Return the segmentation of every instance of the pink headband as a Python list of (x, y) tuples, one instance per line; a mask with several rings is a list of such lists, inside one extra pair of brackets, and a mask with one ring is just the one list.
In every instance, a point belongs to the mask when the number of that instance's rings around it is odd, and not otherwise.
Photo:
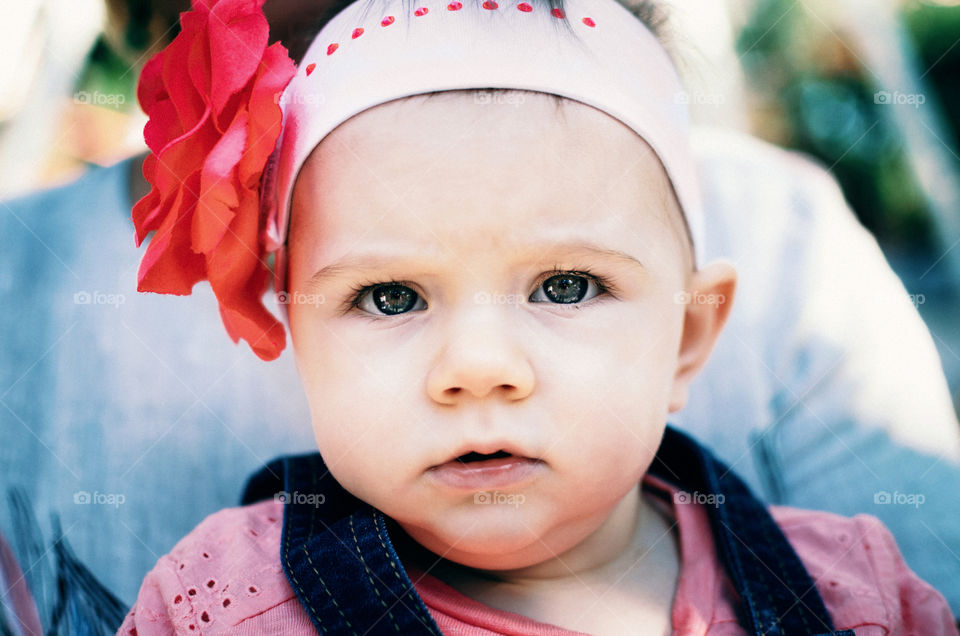
[(267, 250), (280, 250), (274, 288), (285, 289), (284, 247), (294, 182), (307, 157), (329, 132), (351, 117), (377, 105), (408, 96), (435, 91), (491, 87), (533, 90), (563, 96), (602, 110), (635, 130), (656, 151), (670, 178), (685, 215), (698, 257), (702, 252), (702, 216), (693, 156), (688, 142), (688, 114), (682, 99), (682, 87), (670, 58), (654, 34), (615, 0), (566, 0), (564, 4), (575, 37), (563, 31), (564, 10), (533, 7), (531, 3), (503, 3), (420, 2), (414, 12), (407, 12), (402, 1), (392, 0), (379, 13), (365, 12), (366, 1), (353, 2), (319, 32), (280, 101), (285, 118), (276, 159), (276, 183), (267, 188)]
[[(278, 101), (284, 117), (276, 149), (263, 169), (260, 192), (260, 247), (264, 254), (275, 253), (274, 288), (279, 293), (284, 291), (286, 268), (285, 243), (293, 185), (310, 152), (338, 125), (369, 108), (407, 96), (445, 90), (494, 88), (521, 89), (555, 94), (593, 106), (624, 123), (644, 138), (661, 160), (682, 208), (693, 241), (697, 263), (703, 258), (703, 221), (693, 153), (688, 140), (689, 123), (681, 85), (670, 58), (653, 33), (615, 0), (565, 0), (565, 11), (521, 3), (417, 1), (412, 8), (405, 0), (355, 1), (336, 15), (318, 34)], [(260, 357), (272, 360), (283, 347), (283, 332), (276, 336), (276, 325), (269, 325), (268, 346), (257, 347), (249, 335), (265, 328), (261, 321), (240, 332), (235, 319), (232, 331), (221, 300), (221, 313), (232, 337), (245, 337)], [(194, 11), (222, 5), (240, 5), (242, 0), (195, 0)], [(247, 289), (263, 291), (261, 279)], [(140, 290), (144, 289), (142, 264)], [(264, 0), (254, 0), (258, 10)]]

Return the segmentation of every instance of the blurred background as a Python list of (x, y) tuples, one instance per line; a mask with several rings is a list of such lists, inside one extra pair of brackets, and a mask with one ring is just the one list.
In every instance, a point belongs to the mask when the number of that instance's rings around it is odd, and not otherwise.
[[(955, 405), (960, 400), (960, 173), (960, 0), (670, 0), (674, 16), (675, 53), (686, 75), (689, 102), (698, 121), (745, 130), (780, 145), (810, 154), (834, 173), (861, 222), (874, 233), (931, 330), (943, 362)], [(108, 165), (144, 149), (141, 132), (145, 120), (135, 100), (137, 72), (157, 45), (176, 34), (176, 14), (187, 2), (172, 0), (19, 0), (0, 9), (0, 199), (70, 180), (90, 164)]]
[[(960, 0), (658, 0), (670, 5), (672, 19), (664, 36), (684, 76), (686, 90), (676, 98), (690, 105), (696, 123), (741, 130), (807, 155), (832, 172), (860, 221), (873, 233), (930, 330), (944, 368), (955, 410), (960, 402)], [(262, 412), (277, 405), (235, 391), (262, 377), (246, 347), (232, 347), (213, 317), (188, 329), (164, 324), (188, 299), (144, 295), (121, 311), (75, 313), (77, 283), (99, 281), (100, 289), (127, 289), (133, 268), (119, 284), (113, 263), (95, 263), (80, 252), (71, 261), (90, 266), (69, 280), (58, 267), (44, 288), (42, 267), (24, 266), (37, 290), (34, 306), (7, 307), (10, 325), (38, 323), (36, 341), (0, 347), (12, 385), (0, 397), (5, 422), (20, 422), (0, 431), (0, 470), (21, 466), (29, 498), (56, 506), (86, 490), (154, 493), (168, 487), (164, 472), (151, 469), (165, 457), (208, 474), (246, 475), (277, 451), (313, 447), (308, 430), (281, 426), (307, 413), (302, 394), (286, 399), (284, 412)], [(177, 33), (177, 16), (190, 0), (6, 0), (0, 9), (0, 200), (71, 181), (94, 165), (108, 166), (146, 151), (141, 134), (146, 119), (136, 101), (136, 81), (143, 64)], [(118, 521), (102, 526), (93, 507), (70, 511), (75, 542), (89, 563), (114, 565), (115, 554), (129, 554), (135, 566), (98, 569), (129, 603), (148, 565), (207, 514), (234, 500), (239, 483), (230, 479), (197, 488), (180, 478), (156, 510), (186, 509), (173, 524), (155, 524), (143, 511), (154, 504), (131, 499)], [(41, 225), (26, 222), (1, 202), (0, 220), (8, 221), (6, 254), (35, 256), (38, 264), (86, 238), (94, 253), (108, 243), (118, 258), (133, 258), (132, 224), (96, 225), (95, 196), (80, 201), (72, 189), (55, 201), (61, 223), (76, 213), (77, 225), (48, 233), (64, 243), (43, 242)], [(328, 2), (321, 0), (265, 0), (272, 36), (297, 49), (293, 34)], [(57, 386), (61, 400), (44, 410), (34, 389), (49, 378), (70, 377), (70, 386)], [(102, 339), (48, 356), (66, 330)], [(72, 382), (74, 372), (96, 367), (87, 360), (123, 360), (119, 368), (97, 369), (95, 380)], [(210, 289), (201, 287), (187, 313), (215, 312)], [(102, 217), (124, 210), (127, 198), (109, 189)], [(218, 453), (207, 453), (201, 423), (226, 439)], [(270, 373), (276, 394), (297, 382), (291, 362), (288, 376)], [(291, 437), (258, 437), (267, 418)], [(932, 465), (918, 479), (931, 494), (939, 480)], [(124, 387), (124, 397), (85, 394), (94, 387)], [(51, 300), (63, 288), (74, 297), (63, 313)], [(51, 206), (43, 202), (36, 218), (57, 229)], [(107, 427), (135, 420), (124, 436), (106, 436)], [(189, 338), (180, 352), (158, 334)], [(0, 290), (16, 276), (0, 266)], [(186, 411), (171, 425), (165, 416), (180, 407)], [(151, 391), (143, 391), (136, 382), (151, 377)], [(96, 540), (104, 531), (117, 548)], [(9, 445), (5, 437), (11, 430), (21, 437)], [(7, 285), (17, 293), (29, 285)], [(31, 451), (43, 462), (31, 465)], [(49, 335), (39, 327), (56, 324)], [(132, 331), (125, 320), (144, 328)], [(129, 448), (136, 461), (122, 455)]]

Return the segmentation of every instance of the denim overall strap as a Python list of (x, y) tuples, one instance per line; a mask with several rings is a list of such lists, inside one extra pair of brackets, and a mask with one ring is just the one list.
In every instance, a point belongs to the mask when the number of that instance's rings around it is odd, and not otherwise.
[(763, 504), (733, 472), (693, 439), (669, 426), (651, 469), (651, 473), (682, 488), (708, 495), (715, 495), (717, 504), (706, 506), (718, 551), (727, 573), (740, 597), (738, 612), (741, 625), (751, 634), (758, 636), (855, 636), (852, 630), (834, 631), (832, 621), (814, 584), (799, 558)]
[(320, 634), (371, 635), (442, 635), (406, 573), (388, 536), (386, 521), (381, 513), (348, 493), (330, 474), (318, 453), (313, 454), (282, 458), (270, 463), (249, 481), (242, 499), (244, 505), (271, 496), (285, 503), (281, 541), (281, 559), (286, 578)]

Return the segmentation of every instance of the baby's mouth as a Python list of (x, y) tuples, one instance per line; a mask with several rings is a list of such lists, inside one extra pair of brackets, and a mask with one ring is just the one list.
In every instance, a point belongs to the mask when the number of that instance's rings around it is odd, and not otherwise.
[(432, 467), (429, 472), (441, 483), (450, 488), (471, 491), (510, 487), (526, 480), (544, 468), (544, 462), (540, 459), (523, 456), (502, 449), (491, 453), (483, 453), (476, 451), (469, 451), (453, 458), (442, 464)]
[(456, 458), (456, 461), (466, 464), (470, 463), (479, 462), (496, 459), (512, 457), (512, 454), (502, 450), (500, 450), (494, 453), (485, 454), (472, 451)]

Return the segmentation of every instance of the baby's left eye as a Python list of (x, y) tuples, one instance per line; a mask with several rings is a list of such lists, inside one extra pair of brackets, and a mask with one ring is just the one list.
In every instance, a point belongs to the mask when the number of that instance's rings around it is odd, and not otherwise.
[(553, 274), (541, 282), (535, 293), (530, 297), (529, 302), (541, 302), (536, 298), (538, 293), (546, 297), (547, 301), (556, 304), (573, 304), (581, 302), (592, 284), (598, 290), (590, 298), (600, 295), (605, 289), (601, 281), (595, 277), (589, 274), (574, 272), (563, 272), (561, 273)]
[[(352, 304), (358, 308), (374, 315), (397, 315), (406, 313), (418, 305), (426, 306), (419, 294), (409, 286), (398, 281), (389, 283), (367, 286), (358, 291)], [(364, 306), (367, 299), (373, 304), (371, 309)]]

